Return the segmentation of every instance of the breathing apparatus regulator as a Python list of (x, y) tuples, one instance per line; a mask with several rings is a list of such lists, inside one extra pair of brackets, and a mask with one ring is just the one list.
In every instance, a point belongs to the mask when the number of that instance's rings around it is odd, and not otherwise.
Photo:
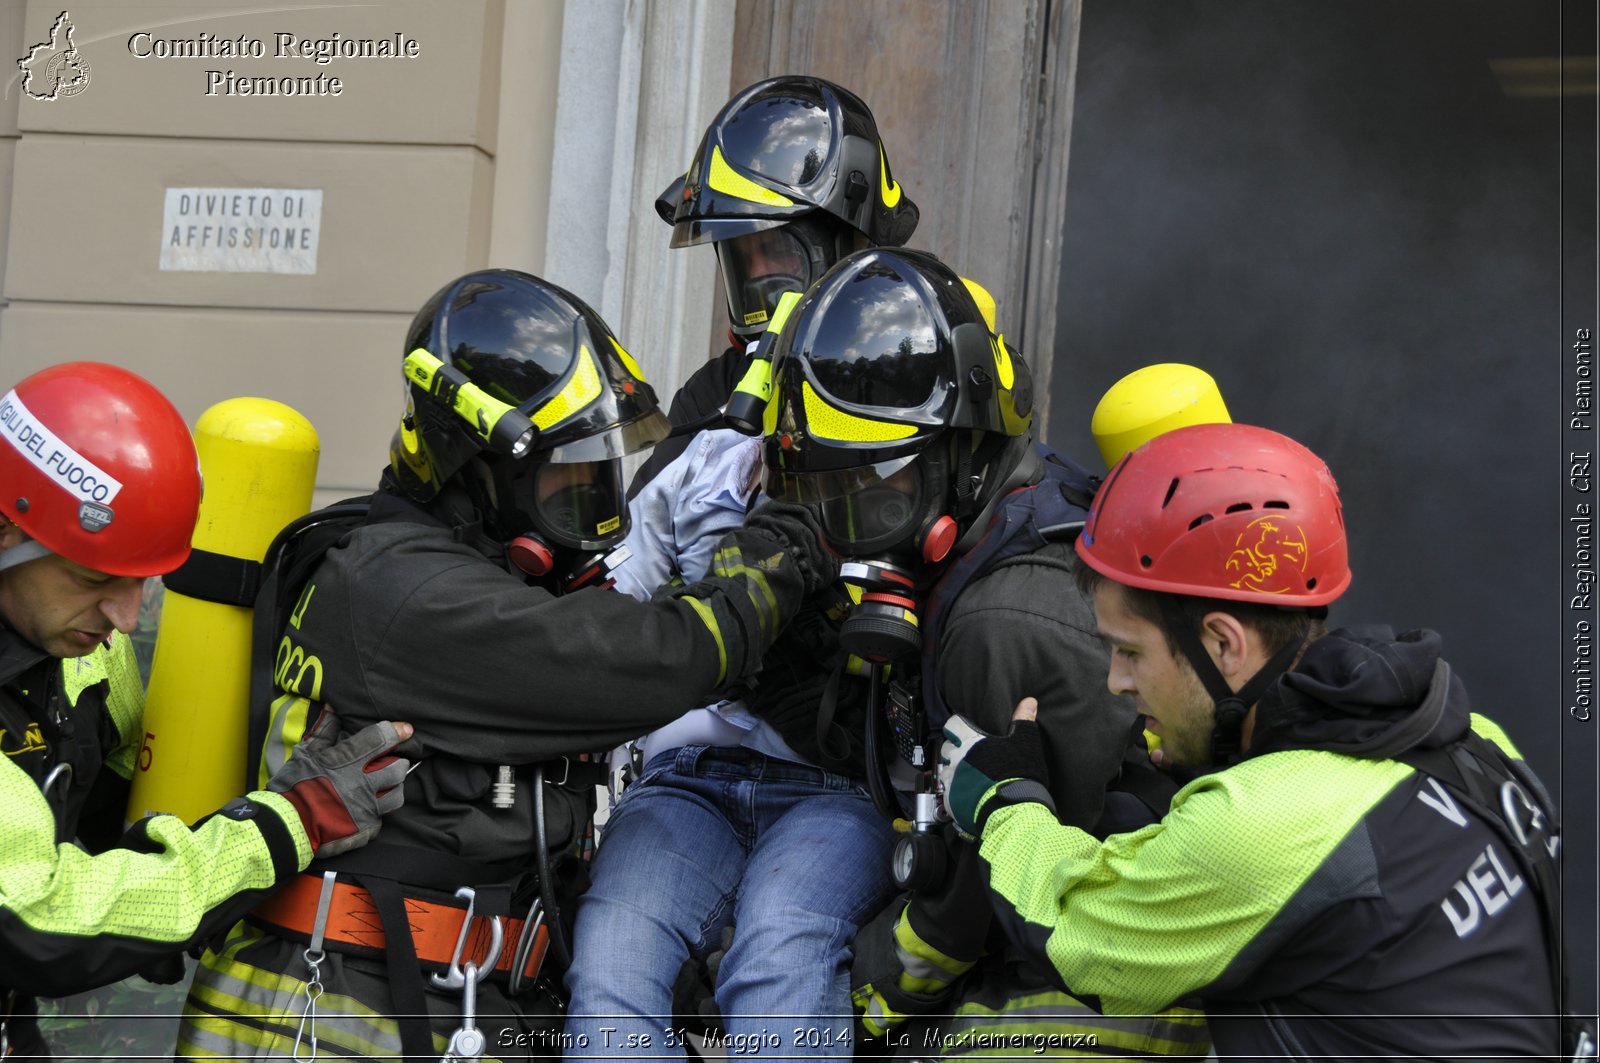
[(639, 367), (593, 310), (564, 290), (530, 275), (508, 270), (485, 270), (465, 275), (440, 290), (419, 312), (409, 331), (403, 368), (409, 386), (407, 409), (391, 448), (391, 478), (413, 501), (429, 503), (450, 483), (465, 492), (488, 538), (502, 545), (508, 567), (564, 591), (609, 584), (629, 553), (621, 545), (629, 527), (619, 458), (663, 439), (670, 427)]

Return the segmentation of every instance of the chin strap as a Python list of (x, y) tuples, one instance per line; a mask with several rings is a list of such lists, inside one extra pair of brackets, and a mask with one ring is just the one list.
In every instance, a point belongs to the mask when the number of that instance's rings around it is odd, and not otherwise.
[(1177, 633), (1177, 643), (1216, 705), (1211, 746), (1211, 765), (1224, 768), (1236, 762), (1241, 752), (1243, 722), (1251, 707), (1290, 667), (1309, 640), (1294, 640), (1281, 648), (1236, 692), (1232, 690), (1206, 649), (1191, 619), (1173, 598), (1162, 596), (1161, 606), (1168, 629)]

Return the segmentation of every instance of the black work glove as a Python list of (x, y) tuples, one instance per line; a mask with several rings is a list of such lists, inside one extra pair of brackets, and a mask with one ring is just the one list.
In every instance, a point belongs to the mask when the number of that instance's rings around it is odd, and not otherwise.
[(381, 817), (403, 806), (403, 785), (410, 762), (388, 754), (410, 735), (410, 726), (381, 721), (340, 740), (338, 721), (332, 709), (325, 709), (294, 749), (290, 759), (269, 778), (266, 789), (283, 795), (297, 809), (316, 857), (330, 857), (365, 845), (379, 831)]
[(962, 716), (952, 716), (945, 725), (938, 770), (944, 806), (964, 837), (980, 838), (989, 817), (998, 809), (1019, 803), (1040, 803), (1055, 811), (1054, 802), (1045, 784), (1048, 777), (1040, 734), (1034, 715), (1038, 706), (1033, 698), (1024, 698), (1017, 708), (1010, 728), (1004, 737), (985, 734)]
[(938, 886), (913, 893), (906, 907), (906, 917), (917, 936), (951, 959), (964, 962), (975, 962), (982, 954), (990, 923), (991, 912), (976, 843), (961, 838), (952, 827), (943, 833), (948, 855), (946, 876)]
[(803, 576), (805, 597), (809, 598), (832, 585), (838, 579), (839, 557), (826, 547), (816, 515), (806, 506), (769, 499), (763, 501), (747, 514), (745, 527), (766, 531), (786, 541), (790, 555)]
[(146, 981), (161, 985), (175, 984), (183, 980), (187, 974), (183, 952), (176, 952), (152, 961), (136, 973)]

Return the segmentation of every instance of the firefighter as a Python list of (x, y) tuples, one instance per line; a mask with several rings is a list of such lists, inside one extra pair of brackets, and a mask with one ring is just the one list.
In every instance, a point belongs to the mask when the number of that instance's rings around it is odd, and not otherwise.
[(920, 218), (917, 206), (894, 179), (873, 113), (857, 95), (834, 83), (817, 77), (789, 75), (762, 80), (733, 95), (707, 128), (686, 174), (670, 183), (654, 202), (658, 213), (672, 228), (671, 247), (711, 246), (717, 256), (728, 316), (728, 349), (696, 370), (672, 399), (669, 414), (676, 431), (653, 451), (633, 480), (629, 493), (632, 497), (689, 446), (693, 427), (720, 426), (720, 412), (749, 368), (749, 352), (763, 336), (783, 294), (803, 291), (844, 255), (869, 246), (901, 246), (911, 237)]
[[(593, 310), (571, 293), (536, 277), (509, 270), (481, 270), (453, 280), (422, 306), (407, 332), (402, 353), (408, 400), (383, 478), (364, 513), (336, 530), (295, 576), (282, 631), (289, 650), (264, 748), (267, 767), (292, 746), (313, 707), (329, 699), (354, 721), (399, 704), (417, 728), (420, 764), (406, 783), (408, 802), (379, 849), (315, 868), (240, 925), (221, 949), (202, 957), (178, 1046), (184, 1055), (258, 1058), (313, 1050), (387, 1059), (487, 1047), (497, 1057), (547, 1054), (557, 1046), (572, 901), (585, 882), (580, 852), (602, 766), (582, 761), (702, 704), (722, 684), (747, 680), (803, 596), (834, 581), (837, 565), (818, 543), (807, 513), (798, 507), (764, 506), (720, 543), (705, 579), (647, 603), (605, 590), (629, 526), (619, 459), (662, 438), (667, 424), (636, 362)], [(326, 954), (309, 963), (306, 942), (316, 937)]]
[[(1040, 716), (1052, 790), (1064, 819), (1083, 828), (1099, 828), (1108, 808), (1107, 787), (1122, 782), (1136, 720), (1132, 707), (1108, 695), (1099, 679), (1106, 664), (1086, 599), (1073, 588), (1072, 541), (1095, 485), (1085, 469), (1032, 440), (1033, 384), (1026, 364), (997, 331), (993, 298), (928, 253), (879, 248), (851, 254), (814, 286), (789, 316), (773, 349), (775, 391), (764, 422), (765, 487), (775, 497), (817, 507), (826, 543), (877, 578), (858, 608), (877, 654), (891, 667), (884, 706), (896, 709), (896, 743), (920, 756), (918, 813), (931, 799), (932, 743), (948, 715), (958, 712), (990, 720), (1015, 692), (1044, 691)], [(971, 1030), (1027, 1032), (1042, 1022), (1125, 1053), (1205, 1055), (1204, 1022), (1190, 1013), (1136, 1021), (1106, 1019), (1064, 993), (991, 927), (974, 846), (953, 844), (943, 875), (917, 871), (939, 836), (926, 816), (921, 846), (910, 840), (897, 852), (911, 897), (887, 910), (856, 936), (852, 985), (866, 1031), (904, 1043), (908, 1016), (955, 1013), (937, 1030), (956, 1053)], [(1172, 789), (1141, 755), (1137, 767), (1153, 780), (1158, 806)], [(921, 1028), (912, 1039), (920, 1051), (929, 1044)]]
[(127, 634), (135, 628), (144, 581), (177, 569), (188, 557), (201, 493), (198, 459), (188, 429), (176, 409), (149, 382), (117, 366), (75, 361), (34, 373), (0, 398), (0, 752), (0, 1054), (11, 1058), (48, 1057), (34, 1019), (33, 994), (74, 994), (146, 970), (225, 927), (312, 859), (359, 846), (377, 832), (379, 816), (400, 806), (406, 760), (382, 759), (412, 731), (409, 724), (378, 723), (339, 743), (332, 713), (319, 717), (313, 738), (258, 791), (235, 800), (191, 828), (169, 815), (147, 817), (123, 832), (123, 812), (141, 732), (142, 690)]
[[(674, 1029), (674, 1010), (696, 1024), (713, 1017), (736, 1043), (767, 1044), (762, 1054), (850, 1055), (849, 938), (893, 894), (887, 858), (893, 835), (867, 799), (856, 763), (831, 759), (809, 735), (789, 741), (767, 720), (779, 700), (793, 713), (812, 718), (842, 653), (825, 609), (813, 603), (768, 655), (758, 687), (745, 698), (699, 709), (638, 741), (635, 777), (607, 822), (590, 889), (580, 901), (568, 1034), (570, 1056), (616, 1057), (647, 1042), (656, 1053), (683, 1049)], [(882, 242), (903, 242), (916, 222), (915, 207), (891, 177), (872, 113), (854, 93), (820, 78), (791, 76), (765, 80), (736, 93), (709, 125), (687, 175), (674, 181), (656, 202), (678, 248), (709, 243), (719, 261), (727, 303), (730, 348), (692, 376), (672, 402), (679, 434), (655, 448), (631, 491), (633, 559), (619, 574), (618, 588), (644, 598), (673, 579), (699, 579), (725, 529), (741, 524), (759, 485), (760, 439), (720, 425), (716, 415), (751, 362), (746, 351), (765, 335), (785, 293), (798, 294), (850, 250)], [(772, 1017), (787, 1013), (808, 1015), (805, 1044), (795, 1045), (793, 1025)], [(732, 786), (745, 797), (712, 805), (701, 798)], [(696, 874), (661, 878), (663, 863), (693, 864)], [(855, 681), (846, 680), (846, 700), (860, 700)]]
[(1097, 629), (1111, 649), (1107, 686), (1131, 698), (1174, 762), (1194, 774), (1158, 825), (1100, 841), (1059, 819), (1046, 786), (1033, 698), (1023, 699), (1005, 727), (953, 718), (946, 726), (940, 773), (949, 810), (961, 830), (981, 839), (980, 860), (1001, 922), (1015, 946), (1072, 991), (1095, 996), (1108, 1015), (1137, 1015), (1195, 995), (1204, 1000), (1220, 1057), (1567, 1058), (1577, 1039), (1559, 1043), (1559, 835), (1549, 798), (1497, 726), (1469, 709), (1466, 692), (1431, 630), (1395, 635), (1388, 627), (1325, 629), (1326, 611), (1350, 586), (1345, 524), (1334, 478), (1316, 454), (1279, 433), (1252, 426), (1219, 424), (1180, 427), (1131, 452), (1107, 477), (1076, 545), (1080, 586), (1093, 597)]

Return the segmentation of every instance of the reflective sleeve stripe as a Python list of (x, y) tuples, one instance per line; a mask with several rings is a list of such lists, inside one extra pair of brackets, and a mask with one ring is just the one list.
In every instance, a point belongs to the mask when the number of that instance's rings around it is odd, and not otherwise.
[(715, 641), (719, 656), (719, 666), (715, 685), (720, 685), (727, 677), (728, 663), (727, 652), (720, 626), (711, 607), (695, 597), (687, 596), (681, 599), (692, 607)]
[(869, 1035), (875, 1037), (883, 1037), (891, 1027), (904, 1021), (908, 1016), (892, 1009), (871, 983), (856, 988), (852, 993), (852, 1002), (861, 1014), (862, 1025)]
[[(244, 933), (230, 940), (221, 954), (209, 953), (204, 957), (185, 1004), (179, 1042), (193, 1049), (189, 1054), (227, 1058), (256, 1058), (260, 1051), (239, 1051), (239, 1045), (287, 1056), (292, 1052), (307, 983), (301, 979), (239, 961), (236, 953), (260, 940), (262, 931), (243, 926)], [(349, 995), (328, 990), (317, 1001), (317, 1039), (339, 1054), (370, 1058), (392, 1058), (400, 1056), (398, 1023)], [(442, 1053), (449, 1039), (434, 1032), (435, 1048)]]
[(956, 960), (942, 953), (919, 937), (911, 926), (908, 909), (902, 912), (895, 926), (896, 958), (903, 970), (898, 980), (900, 987), (909, 992), (926, 995), (941, 993), (957, 978), (972, 968), (974, 962)]
[(742, 552), (735, 544), (716, 551), (713, 558), (713, 571), (715, 575), (742, 580), (746, 585), (746, 593), (756, 611), (763, 634), (769, 638), (774, 635), (779, 625), (779, 607), (776, 596), (763, 572), (744, 564)]

